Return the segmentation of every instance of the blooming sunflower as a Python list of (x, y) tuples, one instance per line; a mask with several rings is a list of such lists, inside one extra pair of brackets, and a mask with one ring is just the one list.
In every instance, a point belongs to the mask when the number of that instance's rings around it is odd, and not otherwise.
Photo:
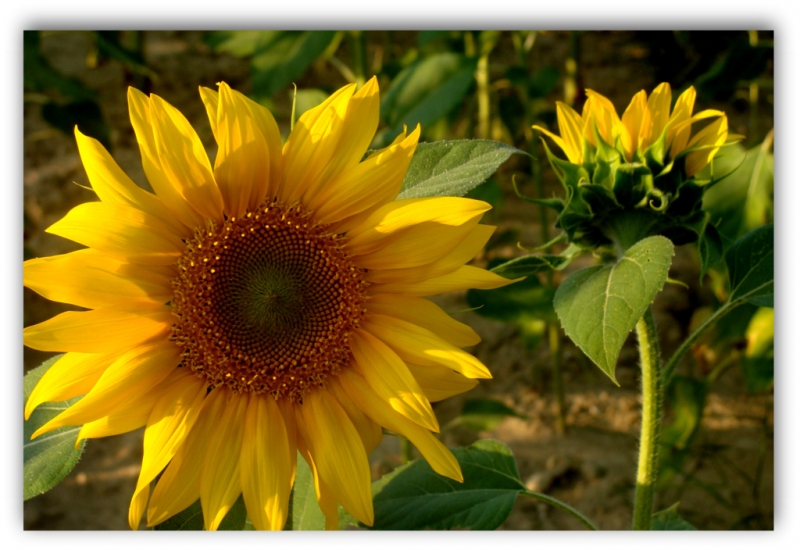
[(368, 453), (381, 441), (383, 427), (408, 438), (438, 473), (461, 482), (461, 469), (451, 453), (432, 434), (440, 429), (430, 403), (473, 388), (477, 379), (492, 377), (484, 365), (462, 349), (480, 341), (472, 328), (454, 320), (425, 296), (469, 288), (497, 288), (511, 281), (467, 264), (483, 247), (495, 228), (478, 223), (489, 204), (464, 198), (444, 197), (396, 200), (421, 131), (403, 132), (390, 146), (364, 157), (379, 122), (379, 90), (374, 78), (357, 91), (349, 84), (300, 118), (283, 146), (277, 124), (268, 110), (221, 83), (218, 90), (200, 89), (218, 147), (213, 167), (187, 118), (162, 98), (128, 89), (129, 111), (152, 194), (133, 183), (98, 142), (75, 130), (79, 151), (90, 182), (100, 201), (79, 205), (46, 231), (87, 246), (77, 252), (25, 262), (23, 284), (49, 299), (85, 307), (89, 311), (67, 312), (24, 330), (25, 345), (43, 351), (66, 352), (41, 379), (25, 406), (26, 419), (43, 402), (85, 396), (34, 433), (34, 437), (63, 426), (82, 425), (78, 440), (122, 433), (144, 426), (144, 451), (141, 471), (129, 510), (129, 524), (136, 529), (146, 508), (147, 525), (158, 524), (200, 499), (206, 529), (215, 529), (241, 493), (252, 524), (258, 529), (280, 529), (285, 525), (299, 450), (312, 469), (327, 529), (337, 527), (337, 502), (364, 524), (373, 524)]
[[(620, 118), (610, 100), (593, 90), (586, 89), (588, 98), (580, 114), (564, 103), (557, 101), (557, 118), (560, 137), (539, 126), (533, 127), (547, 135), (565, 152), (570, 163), (581, 164), (586, 154), (585, 147), (589, 144), (594, 147), (598, 147), (597, 138), (603, 139), (608, 145), (620, 147), (628, 162), (641, 160), (646, 150), (664, 137), (662, 156), (668, 161), (685, 152), (685, 167), (687, 176), (691, 177), (707, 166), (728, 138), (728, 121), (724, 112), (708, 109), (692, 116), (696, 95), (694, 87), (690, 87), (680, 95), (671, 112), (672, 92), (669, 83), (662, 83), (654, 89), (650, 97), (643, 89), (636, 94)], [(692, 137), (691, 132), (692, 123), (709, 118), (715, 119)]]

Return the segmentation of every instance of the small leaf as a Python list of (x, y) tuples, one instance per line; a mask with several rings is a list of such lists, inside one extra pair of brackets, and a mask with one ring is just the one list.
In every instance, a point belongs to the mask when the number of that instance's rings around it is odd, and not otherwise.
[(672, 242), (661, 236), (654, 236), (642, 240), (631, 247), (618, 262), (612, 265), (598, 266), (582, 269), (569, 276), (559, 287), (555, 294), (554, 305), (566, 333), (591, 360), (616, 383), (614, 372), (618, 355), (627, 336), (634, 327), (665, 283), (674, 249)]
[(757, 306), (774, 307), (774, 227), (772, 223), (753, 230), (737, 241), (726, 254), (726, 262), (728, 267), (731, 285), (730, 301), (745, 300)]
[(285, 530), (325, 530), (325, 517), (320, 508), (317, 500), (313, 472), (302, 456), (298, 451), (297, 458), (297, 470), (290, 505), (289, 515)]
[[(154, 530), (179, 531), (200, 531), (204, 530), (204, 524), (202, 507), (199, 499), (190, 506), (184, 510), (161, 523), (154, 526)], [(248, 520), (242, 495), (241, 494), (218, 526), (218, 530), (222, 531), (243, 530), (247, 529)]]
[(651, 530), (672, 531), (676, 531), (697, 530), (690, 523), (680, 517), (677, 510), (679, 503), (675, 503), (674, 505), (653, 515), (652, 519)]
[(499, 401), (488, 399), (470, 399), (465, 402), (460, 415), (456, 420), (460, 424), (474, 431), (479, 431), (490, 430), (497, 426), (503, 419), (510, 416), (524, 419), (528, 418)]
[(531, 275), (548, 270), (553, 270), (558, 271), (562, 270), (570, 264), (574, 258), (582, 252), (582, 248), (572, 244), (560, 254), (556, 255), (541, 255), (535, 254), (524, 256), (510, 260), (493, 268), (492, 271), (504, 277), (512, 279)]
[(413, 157), (403, 183), (403, 188), (397, 199), (437, 196), (462, 196), (479, 185), (492, 175), (512, 154), (524, 152), (503, 143), (485, 140), (460, 140), (456, 141), (441, 141), (419, 144)]
[(411, 130), (419, 123), (425, 128), (446, 115), (462, 103), (462, 99), (472, 84), (477, 63), (477, 58), (449, 52), (432, 55), (414, 63), (399, 73), (392, 83), (381, 101), (381, 115), (389, 127), (380, 137), (381, 145), (387, 145), (402, 131), (404, 124)]
[(462, 529), (489, 530), (498, 528), (512, 511), (517, 495), (526, 488), (519, 477), (514, 458), (507, 446), (498, 441), (481, 440), (466, 448), (454, 449), (453, 453), (461, 467), (465, 482), (461, 483), (435, 474), (425, 460), (418, 460), (399, 468), (373, 484), (375, 522), (372, 529), (381, 530)]
[[(24, 464), (23, 468), (24, 490), (24, 501), (51, 489), (67, 476), (78, 462), (85, 448), (86, 440), (82, 440), (77, 450), (75, 444), (80, 427), (63, 427), (44, 434), (31, 441), (30, 437), (40, 427), (80, 399), (76, 397), (67, 401), (45, 403), (36, 408), (28, 420), (24, 422), (23, 452)], [(45, 373), (62, 355), (50, 358), (38, 367), (28, 372), (24, 378), (24, 398), (23, 403), (27, 401), (33, 389)]]

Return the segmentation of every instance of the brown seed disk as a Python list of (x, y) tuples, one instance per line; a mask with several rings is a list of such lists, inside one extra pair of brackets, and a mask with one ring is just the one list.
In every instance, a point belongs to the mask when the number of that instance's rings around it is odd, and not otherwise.
[(305, 388), (321, 385), (325, 378), (348, 364), (351, 359), (349, 338), (365, 314), (364, 304), (368, 283), (364, 280), (365, 270), (354, 265), (345, 252), (342, 237), (329, 232), (326, 225), (316, 223), (299, 207), (288, 208), (273, 202), (239, 218), (228, 218), (220, 225), (210, 221), (205, 230), (195, 232), (178, 264), (180, 275), (173, 282), (173, 311), (179, 320), (173, 326), (173, 339), (183, 350), (183, 365), (191, 368), (206, 380), (210, 388), (226, 384), (235, 392), (269, 393), (301, 402)]

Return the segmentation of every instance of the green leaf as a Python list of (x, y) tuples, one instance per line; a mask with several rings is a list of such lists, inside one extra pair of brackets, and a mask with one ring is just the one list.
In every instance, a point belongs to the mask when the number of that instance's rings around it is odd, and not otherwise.
[[(85, 448), (86, 443), (84, 439), (76, 449), (75, 444), (80, 427), (62, 427), (42, 435), (31, 442), (30, 437), (40, 427), (80, 399), (76, 397), (67, 401), (45, 403), (36, 408), (28, 420), (24, 422), (23, 437), (23, 475), (24, 501), (51, 489), (67, 476), (78, 462)], [(45, 373), (62, 355), (58, 355), (47, 360), (43, 364), (27, 373), (24, 378), (24, 398), (23, 403), (27, 401), (33, 389)]]
[(454, 449), (453, 453), (461, 467), (465, 482), (460, 483), (435, 473), (425, 460), (418, 460), (403, 466), (388, 474), (373, 484), (373, 497), (375, 513), (375, 522), (371, 529), (382, 530), (460, 529), (489, 530), (498, 528), (512, 511), (517, 495), (526, 488), (519, 477), (514, 458), (507, 446), (498, 441), (481, 440), (466, 448)]
[(746, 332), (747, 346), (742, 363), (746, 384), (749, 391), (754, 392), (766, 390), (772, 387), (774, 382), (774, 310), (770, 308), (759, 308), (751, 320)]
[(598, 266), (582, 269), (569, 276), (559, 287), (555, 294), (554, 305), (566, 333), (591, 360), (616, 383), (614, 371), (618, 355), (627, 336), (634, 327), (665, 283), (674, 249), (672, 242), (661, 236), (653, 236), (642, 240), (631, 247), (618, 262), (612, 265)]
[(676, 531), (696, 530), (696, 528), (680, 517), (677, 511), (679, 503), (675, 503), (674, 505), (653, 515), (652, 519), (651, 530)]
[(719, 264), (724, 259), (724, 243), (721, 236), (715, 226), (708, 222), (697, 244), (699, 253), (701, 260), (701, 268), (700, 279), (701, 281), (709, 269)]
[(389, 143), (402, 131), (405, 124), (411, 130), (419, 123), (425, 128), (446, 115), (462, 103), (462, 99), (472, 84), (477, 63), (477, 58), (449, 52), (432, 55), (414, 63), (399, 73), (392, 83), (381, 101), (381, 115), (389, 127), (379, 139), (384, 146)]
[[(772, 221), (773, 215), (774, 159), (767, 142), (747, 150), (739, 144), (724, 147), (715, 158), (713, 163), (714, 173), (718, 175), (730, 174), (703, 194), (703, 208), (710, 213), (710, 220), (717, 228), (722, 235), (731, 240), (737, 239), (749, 231)], [(710, 175), (710, 167), (703, 171)]]
[(499, 401), (488, 399), (470, 399), (465, 402), (461, 413), (456, 419), (457, 423), (462, 425), (473, 431), (479, 431), (490, 430), (497, 426), (503, 419), (510, 416), (524, 419), (528, 418)]
[(290, 504), (289, 515), (285, 530), (325, 530), (325, 517), (319, 506), (316, 496), (313, 472), (300, 453), (297, 453), (297, 471)]
[(663, 445), (681, 450), (687, 448), (700, 425), (702, 418), (708, 386), (705, 381), (679, 376), (675, 376), (671, 381), (667, 391), (667, 401), (672, 412), (672, 421), (662, 430), (661, 441)]
[(485, 140), (458, 140), (456, 141), (441, 141), (419, 144), (410, 164), (398, 199), (438, 196), (462, 196), (479, 185), (492, 175), (512, 154), (524, 152), (503, 143)]
[(572, 244), (560, 254), (556, 255), (539, 255), (535, 254), (524, 256), (510, 260), (493, 268), (492, 271), (504, 277), (512, 279), (531, 275), (548, 270), (553, 270), (558, 271), (562, 270), (570, 264), (574, 258), (582, 252), (582, 248)]
[[(199, 499), (190, 506), (181, 512), (175, 515), (163, 522), (154, 526), (154, 530), (181, 531), (200, 531), (204, 530), (204, 524), (202, 507)], [(245, 530), (248, 522), (243, 497), (240, 495), (232, 507), (223, 519), (218, 528), (219, 531), (236, 530)]]
[(267, 48), (262, 48), (254, 54), (251, 61), (252, 65), (252, 83), (255, 96), (259, 98), (269, 97), (283, 86), (302, 76), (311, 63), (325, 51), (331, 43), (336, 35), (336, 31), (280, 31), (269, 44)]
[(757, 306), (774, 307), (774, 224), (768, 224), (752, 231), (734, 243), (726, 255), (726, 262), (730, 276), (731, 290), (729, 301), (745, 300)]

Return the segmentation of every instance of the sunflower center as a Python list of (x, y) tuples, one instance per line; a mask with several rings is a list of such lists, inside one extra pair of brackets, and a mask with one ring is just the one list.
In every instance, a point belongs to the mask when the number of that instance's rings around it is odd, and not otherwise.
[(210, 222), (204, 231), (198, 230), (178, 263), (180, 275), (173, 281), (173, 308), (178, 320), (173, 327), (173, 339), (183, 350), (183, 363), (208, 381), (210, 388), (224, 384), (238, 392), (268, 393), (300, 402), (306, 388), (321, 385), (326, 378), (350, 362), (349, 337), (364, 315), (365, 290), (364, 270), (355, 266), (345, 253), (341, 236), (329, 232), (326, 225), (316, 223), (299, 207), (289, 208), (273, 203), (241, 217), (227, 219), (221, 225)]

